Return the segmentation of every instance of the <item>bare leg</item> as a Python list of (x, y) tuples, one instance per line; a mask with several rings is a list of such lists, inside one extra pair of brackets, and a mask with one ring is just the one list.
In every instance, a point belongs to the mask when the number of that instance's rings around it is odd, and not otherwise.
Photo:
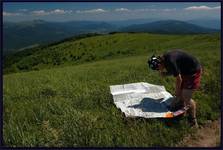
[(192, 98), (193, 92), (195, 91), (187, 89), (183, 89), (182, 94), (182, 98), (184, 102), (184, 105), (190, 109), (188, 110), (189, 116), (191, 120), (192, 125), (196, 126), (194, 127), (198, 127), (198, 126), (196, 118), (196, 104), (194, 100)]
[[(181, 96), (179, 97), (175, 97), (173, 101), (170, 106), (171, 106), (172, 111), (173, 110), (177, 110), (183, 107), (183, 103), (182, 98)], [(182, 95), (182, 90), (181, 90), (180, 94), (181, 93), (180, 95)]]
[(191, 98), (190, 102), (189, 106), (190, 104), (190, 109), (188, 111), (191, 118), (196, 118), (196, 102), (192, 99)]

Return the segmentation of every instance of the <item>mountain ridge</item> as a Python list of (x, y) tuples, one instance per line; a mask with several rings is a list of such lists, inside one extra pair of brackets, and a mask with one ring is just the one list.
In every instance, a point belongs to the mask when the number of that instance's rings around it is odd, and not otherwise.
[(183, 21), (175, 20), (160, 20), (162, 21), (157, 21), (150, 23), (141, 24), (137, 25), (133, 25), (126, 27), (123, 28), (119, 31), (128, 32), (146, 32), (155, 33), (172, 34), (189, 34), (208, 33), (212, 33), (220, 31), (216, 29), (212, 29), (201, 27), (200, 26), (189, 23)]
[[(114, 24), (103, 21), (79, 21), (57, 22), (48, 22), (44, 20), (35, 20), (31, 21), (25, 21), (16, 23), (10, 22), (5, 21), (3, 27), (3, 54), (6, 55), (27, 47), (34, 45), (38, 45), (50, 43), (62, 40), (63, 39), (75, 36), (82, 34), (91, 33), (98, 33), (123, 32), (148, 32), (162, 34), (187, 34), (208, 33), (217, 32), (220, 30), (206, 28), (195, 25), (189, 24), (187, 22), (174, 20), (167, 20), (157, 21), (149, 23), (132, 25), (126, 27), (122, 27)], [(173, 26), (176, 22), (180, 22), (181, 26)], [(159, 25), (163, 22), (169, 22), (168, 25)], [(152, 26), (151, 24), (156, 24)], [(183, 28), (182, 26), (187, 26)]]

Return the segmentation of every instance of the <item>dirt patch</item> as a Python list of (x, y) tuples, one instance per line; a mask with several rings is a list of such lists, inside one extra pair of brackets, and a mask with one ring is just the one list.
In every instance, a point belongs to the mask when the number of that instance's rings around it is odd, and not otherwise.
[(190, 136), (185, 137), (177, 146), (182, 147), (219, 147), (221, 142), (220, 143), (221, 130), (220, 132), (221, 126), (221, 120), (219, 119), (217, 120), (212, 122), (210, 121), (206, 124), (198, 129), (194, 129), (194, 133), (189, 135)]

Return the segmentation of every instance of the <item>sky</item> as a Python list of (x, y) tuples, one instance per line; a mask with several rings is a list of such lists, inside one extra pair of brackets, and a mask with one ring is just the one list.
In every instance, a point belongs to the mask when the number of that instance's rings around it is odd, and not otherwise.
[(99, 21), (110, 21), (119, 20), (142, 19), (172, 19), (181, 20), (204, 19), (216, 19), (220, 20), (221, 16), (221, 6), (220, 2), (189, 2), (152, 2), (16, 2), (3, 2), (3, 20), (6, 21), (15, 21), (13, 22), (22, 21), (32, 20), (39, 19), (49, 21), (55, 21), (59, 22), (64, 21), (84, 20)]

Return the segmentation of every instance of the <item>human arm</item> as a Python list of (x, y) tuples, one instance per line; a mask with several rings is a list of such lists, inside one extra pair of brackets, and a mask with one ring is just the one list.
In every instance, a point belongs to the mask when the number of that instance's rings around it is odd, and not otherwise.
[(178, 97), (179, 98), (181, 94), (181, 89), (182, 79), (181, 74), (177, 74), (179, 75), (175, 76), (176, 80), (175, 85), (175, 93), (176, 97)]
[(176, 75), (178, 76), (175, 76), (176, 81), (175, 84), (175, 96), (173, 100), (170, 105), (170, 109), (173, 110), (175, 110), (178, 106), (180, 103), (181, 93), (181, 89), (182, 79), (180, 74)]

